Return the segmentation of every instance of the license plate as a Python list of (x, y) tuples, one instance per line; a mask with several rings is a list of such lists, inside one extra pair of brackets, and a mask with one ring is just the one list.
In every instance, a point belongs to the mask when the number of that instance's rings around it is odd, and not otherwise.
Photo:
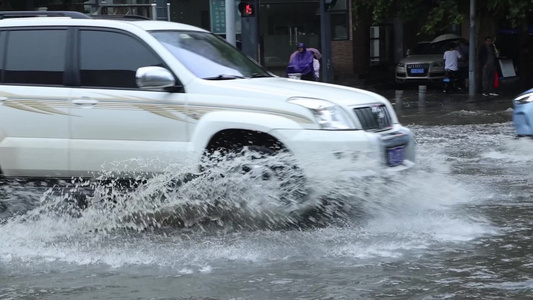
[(424, 73), (424, 69), (416, 68), (415, 69), (411, 69), (411, 73), (414, 74), (420, 74)]
[(450, 82), (450, 78), (445, 78), (444, 77), (443, 82)]
[(402, 163), (404, 159), (404, 146), (397, 146), (399, 147), (389, 148), (387, 150), (387, 162), (388, 166), (394, 166), (398, 165)]

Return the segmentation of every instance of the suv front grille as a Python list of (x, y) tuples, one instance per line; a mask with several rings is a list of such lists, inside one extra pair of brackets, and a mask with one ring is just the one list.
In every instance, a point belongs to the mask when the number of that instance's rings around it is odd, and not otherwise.
[(392, 126), (392, 121), (390, 113), (388, 111), (386, 106), (382, 104), (378, 104), (373, 106), (365, 107), (359, 107), (354, 109), (354, 111), (361, 124), (363, 130), (367, 131), (376, 130), (381, 130), (389, 128)]

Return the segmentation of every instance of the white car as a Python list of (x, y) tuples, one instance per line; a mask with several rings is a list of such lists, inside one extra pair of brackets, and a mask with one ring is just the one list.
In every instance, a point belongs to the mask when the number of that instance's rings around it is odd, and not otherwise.
[(114, 20), (92, 19), (80, 13), (79, 17), (37, 17), (0, 20), (0, 65), (2, 72), (0, 91), (0, 168), (4, 177), (77, 177), (94, 176), (111, 163), (132, 159), (150, 162), (145, 164), (116, 164), (120, 171), (157, 173), (164, 172), (172, 165), (200, 165), (203, 155), (221, 150), (237, 151), (248, 146), (274, 154), (280, 151), (289, 152), (307, 177), (327, 169), (338, 174), (357, 171), (402, 170), (413, 166), (415, 159), (415, 145), (411, 131), (399, 124), (392, 106), (384, 97), (368, 91), (330, 84), (288, 79), (272, 75), (219, 37), (202, 29), (180, 23), (145, 20)]

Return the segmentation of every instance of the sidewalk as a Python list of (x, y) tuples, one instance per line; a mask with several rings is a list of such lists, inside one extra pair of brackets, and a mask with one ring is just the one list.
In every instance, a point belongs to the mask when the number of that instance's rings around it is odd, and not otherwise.
[(368, 90), (381, 95), (388, 99), (393, 105), (401, 123), (408, 124), (431, 125), (453, 125), (483, 123), (495, 123), (508, 122), (512, 120), (513, 100), (517, 95), (526, 90), (526, 88), (521, 87), (517, 78), (503, 80), (498, 96), (484, 96), (478, 93), (471, 97), (467, 93), (443, 93), (442, 86), (435, 84), (426, 85), (425, 93), (420, 90), (418, 85), (412, 84), (399, 87), (393, 82), (385, 81), (368, 84), (361, 80), (344, 79), (336, 82), (338, 84)]
[(500, 88), (498, 91), (499, 96), (487, 96), (477, 93), (471, 97), (467, 90), (461, 93), (444, 93), (441, 85), (433, 83), (425, 84), (424, 83), (416, 84), (412, 83), (399, 86), (392, 81), (386, 79), (380, 82), (376, 82), (368, 83), (363, 80), (348, 77), (337, 80), (336, 84), (354, 87), (371, 91), (382, 95), (394, 104), (399, 99), (404, 105), (411, 106), (422, 101), (429, 106), (437, 104), (458, 103), (486, 103), (496, 101), (508, 101), (512, 104), (511, 100), (528, 88), (521, 87), (517, 77), (502, 80)]

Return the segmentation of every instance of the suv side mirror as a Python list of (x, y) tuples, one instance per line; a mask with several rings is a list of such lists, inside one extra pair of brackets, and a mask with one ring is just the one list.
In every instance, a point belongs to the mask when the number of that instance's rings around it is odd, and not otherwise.
[(154, 66), (147, 67), (142, 67), (136, 70), (136, 83), (139, 88), (148, 89), (163, 89), (169, 87), (175, 86), (175, 80), (171, 72), (165, 68)]
[(407, 49), (406, 54), (407, 56), (411, 55), (411, 49)]

